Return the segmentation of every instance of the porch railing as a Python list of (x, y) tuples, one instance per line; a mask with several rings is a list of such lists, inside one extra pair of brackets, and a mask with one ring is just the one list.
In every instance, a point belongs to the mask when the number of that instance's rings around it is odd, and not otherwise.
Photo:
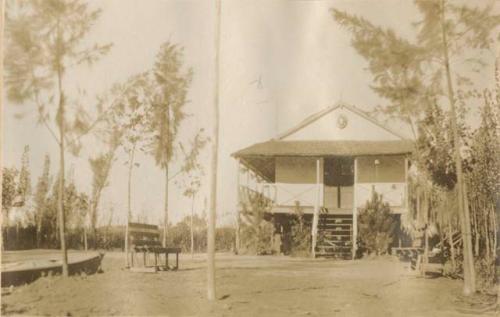
[[(303, 206), (313, 206), (316, 199), (316, 184), (294, 184), (272, 183), (257, 183), (251, 188), (241, 185), (240, 186), (252, 192), (259, 193), (271, 201), (272, 204), (282, 206), (293, 206), (297, 200)], [(355, 206), (359, 208), (364, 206), (367, 200), (371, 199), (374, 191), (383, 196), (384, 201), (388, 202), (391, 207), (407, 207), (407, 193), (408, 191), (406, 183), (355, 183), (354, 188), (356, 201)], [(320, 200), (322, 207), (323, 205), (325, 192), (323, 185), (320, 194)]]

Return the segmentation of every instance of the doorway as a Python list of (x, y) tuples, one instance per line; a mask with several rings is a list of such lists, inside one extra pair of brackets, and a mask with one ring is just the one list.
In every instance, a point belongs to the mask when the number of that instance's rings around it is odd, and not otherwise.
[(333, 158), (324, 158), (324, 206), (329, 209), (352, 209), (353, 204), (354, 176), (354, 159), (349, 157), (337, 157)]

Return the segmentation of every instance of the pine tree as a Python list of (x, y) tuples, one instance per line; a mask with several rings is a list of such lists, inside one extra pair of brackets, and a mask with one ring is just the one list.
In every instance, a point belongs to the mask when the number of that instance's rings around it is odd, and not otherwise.
[(153, 68), (154, 84), (155, 89), (153, 97), (151, 101), (151, 110), (148, 114), (148, 131), (152, 136), (150, 147), (156, 163), (165, 172), (165, 196), (163, 238), (163, 246), (167, 245), (169, 214), (168, 216), (169, 169), (169, 165), (177, 150), (175, 142), (178, 136), (178, 130), (182, 121), (187, 117), (184, 108), (187, 102), (187, 95), (192, 76), (192, 69), (184, 70), (183, 63), (183, 49), (176, 45), (169, 43), (165, 43), (161, 47), (159, 52), (156, 57), (156, 61)]
[(19, 173), (17, 169), (13, 168), (9, 168), (3, 167), (2, 170), (2, 213), (3, 221), (4, 225), (1, 227), (8, 227), (9, 225), (8, 221), (9, 217), (9, 210), (13, 207), (14, 201), (16, 197), (17, 187), (17, 183), (16, 178)]
[[(65, 236), (64, 189), (65, 153), (67, 146), (76, 151), (76, 142), (66, 142), (71, 132), (81, 132), (87, 129), (84, 112), (82, 108), (75, 109), (75, 119), (72, 123), (68, 122), (69, 106), (78, 103), (71, 102), (65, 88), (65, 77), (71, 68), (85, 63), (92, 64), (110, 49), (111, 45), (93, 45), (89, 47), (84, 47), (86, 36), (100, 15), (100, 10), (91, 10), (88, 5), (78, 0), (36, 0), (27, 2), (15, 2), (7, 9), (6, 30), (6, 52), (5, 61), (7, 96), (11, 101), (18, 103), (34, 102), (39, 114), (39, 121), (45, 125), (59, 146), (59, 179), (58, 212), (63, 275), (68, 276), (67, 254)], [(50, 108), (56, 108), (54, 119), (58, 130), (57, 135), (50, 123)]]
[(106, 119), (105, 124), (106, 137), (105, 142), (108, 147), (108, 152), (103, 157), (102, 167), (99, 172), (101, 180), (96, 184), (95, 193), (99, 193), (99, 196), (95, 196), (94, 202), (98, 201), (103, 187), (99, 186), (104, 179), (104, 175), (109, 174), (110, 169), (114, 158), (114, 154), (118, 146), (121, 146), (129, 157), (125, 163), (128, 167), (127, 219), (125, 231), (125, 237), (126, 267), (130, 265), (128, 256), (129, 250), (128, 236), (129, 228), (128, 224), (132, 221), (132, 180), (134, 168), (138, 168), (141, 165), (136, 160), (136, 153), (138, 150), (145, 151), (144, 146), (148, 142), (147, 131), (148, 128), (147, 123), (148, 114), (151, 110), (151, 99), (153, 95), (153, 87), (149, 72), (145, 72), (130, 77), (124, 84), (118, 85), (112, 89), (112, 94), (115, 95), (111, 113)]
[(17, 184), (16, 194), (18, 198), (19, 198), (23, 205), (26, 203), (26, 199), (31, 195), (31, 180), (29, 168), (29, 145), (25, 145), (21, 160), (21, 169), (19, 175), (19, 180)]
[(372, 198), (366, 204), (359, 214), (359, 236), (363, 246), (365, 247), (367, 252), (374, 253), (378, 255), (387, 253), (389, 247), (394, 237), (394, 232), (396, 224), (391, 215), (389, 204), (383, 201), (382, 196), (374, 192)]
[[(442, 0), (419, 0), (414, 1), (423, 18), (416, 23), (417, 39), (413, 42), (398, 36), (394, 30), (377, 27), (362, 18), (333, 9), (332, 13), (335, 20), (345, 27), (353, 34), (352, 45), (369, 63), (369, 67), (374, 79), (373, 89), (382, 97), (392, 102), (381, 110), (386, 113), (394, 115), (410, 123), (416, 138), (416, 124), (425, 110), (437, 104), (444, 109), (448, 109), (448, 115), (453, 143), (453, 156), (457, 180), (456, 184), (459, 200), (459, 213), (464, 241), (464, 294), (472, 294), (475, 290), (475, 278), (470, 231), (471, 223), (468, 208), (467, 195), (464, 184), (461, 150), (463, 145), (459, 130), (460, 124), (459, 119), (464, 115), (458, 111), (456, 86), (460, 85), (464, 90), (469, 89), (463, 96), (474, 96), (474, 90), (470, 88), (473, 82), (466, 74), (457, 74), (456, 70), (452, 70), (451, 60), (459, 60), (470, 65), (474, 69), (482, 67), (488, 64), (484, 58), (478, 58), (480, 52), (491, 48), (493, 31), (500, 25), (500, 16), (492, 14), (491, 6), (476, 8)], [(442, 96), (447, 97), (447, 103), (443, 102)]]
[(38, 179), (37, 183), (34, 197), (35, 209), (36, 237), (37, 243), (37, 248), (40, 248), (41, 244), (41, 240), (42, 228), (43, 220), (45, 216), (45, 212), (47, 208), (47, 201), (50, 188), (51, 184), (50, 175), (50, 158), (48, 154), (45, 155), (43, 170), (41, 175)]

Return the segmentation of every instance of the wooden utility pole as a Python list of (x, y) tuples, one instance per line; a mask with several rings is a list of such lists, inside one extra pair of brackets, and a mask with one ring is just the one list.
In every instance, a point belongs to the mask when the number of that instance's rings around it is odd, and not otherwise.
[(212, 137), (211, 170), (210, 203), (210, 207), (208, 220), (207, 241), (207, 294), (208, 300), (212, 301), (216, 300), (215, 270), (215, 235), (216, 217), (217, 195), (217, 181), (218, 159), (219, 116), (219, 93), (220, 71), (220, 42), (221, 8), (221, 0), (216, 0), (215, 41), (215, 61), (214, 65), (215, 69), (214, 99), (213, 108), (213, 120), (214, 118)]

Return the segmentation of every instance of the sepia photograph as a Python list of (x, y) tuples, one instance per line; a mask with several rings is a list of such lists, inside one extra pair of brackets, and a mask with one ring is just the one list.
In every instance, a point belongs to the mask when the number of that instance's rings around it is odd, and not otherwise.
[(0, 64), (1, 316), (249, 316), (461, 317), (500, 316), (500, 0), (0, 0)]

